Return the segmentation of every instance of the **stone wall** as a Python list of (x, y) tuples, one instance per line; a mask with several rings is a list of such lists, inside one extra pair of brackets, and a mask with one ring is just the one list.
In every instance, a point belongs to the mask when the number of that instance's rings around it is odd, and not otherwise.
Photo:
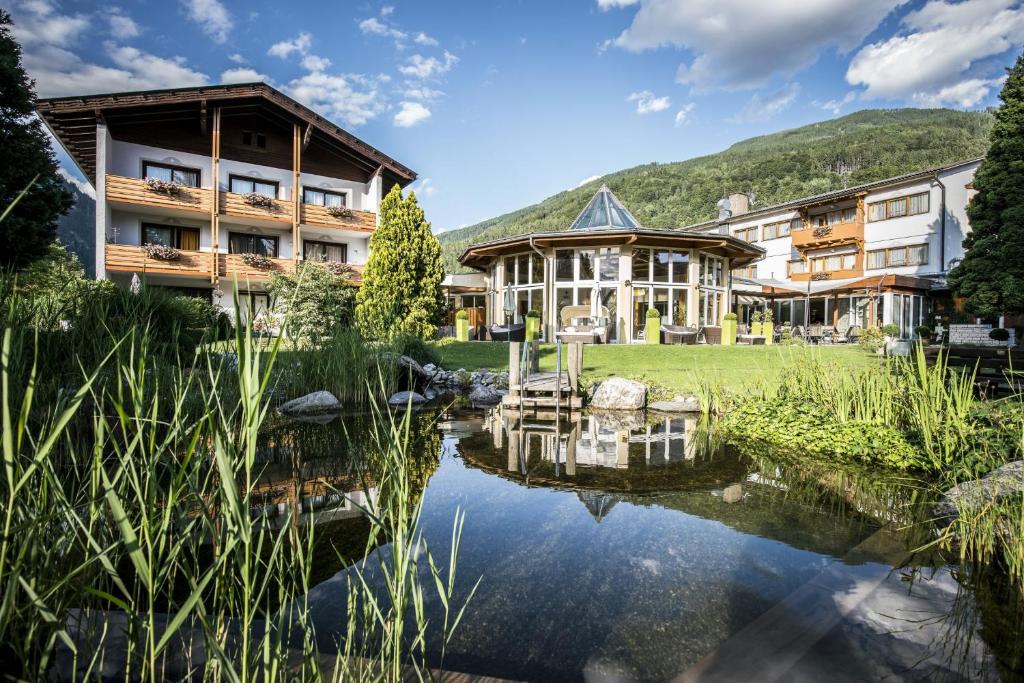
[(993, 340), (989, 337), (989, 332), (993, 329), (992, 325), (983, 324), (979, 325), (969, 324), (952, 324), (949, 328), (949, 344), (954, 345), (968, 345), (998, 347), (1015, 345), (1015, 333), (1013, 329), (1009, 330), (1009, 340), (1004, 342)]

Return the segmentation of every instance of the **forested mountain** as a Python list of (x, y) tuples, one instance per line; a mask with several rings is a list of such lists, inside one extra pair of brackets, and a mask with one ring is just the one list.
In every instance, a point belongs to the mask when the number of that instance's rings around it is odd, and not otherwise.
[(511, 235), (566, 229), (602, 182), (607, 185), (646, 228), (677, 228), (716, 217), (716, 202), (725, 194), (735, 191), (756, 193), (755, 208), (984, 155), (993, 118), (988, 112), (966, 112), (943, 109), (898, 109), (894, 110), (864, 110), (843, 117), (742, 141), (719, 153), (680, 162), (648, 164), (612, 173), (572, 190), (556, 194), (539, 203), (468, 227), (439, 234), (449, 272), (458, 272), (457, 256), (469, 245)]
[(58, 219), (57, 238), (71, 252), (77, 255), (85, 268), (88, 276), (93, 278), (95, 270), (95, 201), (84, 193), (71, 183), (65, 182), (65, 188), (74, 195), (75, 202), (69, 212)]

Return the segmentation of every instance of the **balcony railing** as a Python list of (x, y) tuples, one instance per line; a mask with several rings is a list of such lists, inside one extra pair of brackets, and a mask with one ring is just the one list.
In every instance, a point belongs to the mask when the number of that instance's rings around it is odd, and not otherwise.
[(105, 248), (105, 261), (107, 270), (140, 273), (207, 276), (211, 276), (212, 258), (211, 253), (182, 251), (176, 259), (170, 260), (159, 259), (148, 256), (142, 247), (133, 245), (107, 244)]
[(792, 245), (799, 249), (834, 245), (860, 241), (864, 240), (864, 224), (858, 220), (826, 226), (812, 226), (791, 233)]
[(292, 222), (293, 203), (289, 200), (272, 199), (269, 206), (255, 206), (246, 201), (246, 195), (231, 192), (221, 191), (219, 201), (219, 209), (222, 214), (241, 217), (284, 222), (288, 223)]
[(347, 209), (337, 215), (333, 214), (328, 207), (313, 204), (303, 203), (302, 208), (302, 223), (312, 226), (338, 228), (360, 231), (371, 232), (376, 228), (376, 213)]
[(149, 206), (165, 209), (175, 209), (209, 214), (211, 210), (212, 190), (185, 186), (175, 186), (171, 189), (160, 191), (150, 187), (145, 180), (108, 174), (105, 179), (107, 201)]

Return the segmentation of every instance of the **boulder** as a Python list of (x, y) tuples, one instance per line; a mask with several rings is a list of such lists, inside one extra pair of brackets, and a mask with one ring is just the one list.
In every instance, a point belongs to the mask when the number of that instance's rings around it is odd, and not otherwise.
[(594, 408), (606, 410), (640, 410), (644, 408), (646, 401), (647, 387), (639, 382), (622, 378), (613, 377), (601, 382), (594, 392), (590, 405)]
[(280, 414), (292, 417), (296, 417), (331, 414), (341, 411), (342, 405), (334, 395), (327, 391), (317, 391), (289, 401), (277, 408)]
[(960, 509), (965, 507), (974, 510), (986, 505), (1001, 502), (1010, 497), (1024, 495), (1024, 460), (1018, 460), (1003, 465), (979, 479), (961, 483), (948, 490), (933, 508), (934, 517), (941, 526), (948, 526), (958, 515)]
[(648, 410), (665, 413), (685, 413), (702, 412), (701, 404), (699, 400), (696, 396), (691, 395), (689, 396), (676, 396), (672, 401), (659, 401), (653, 402), (648, 405)]
[(489, 385), (480, 385), (473, 388), (473, 390), (469, 393), (468, 398), (474, 405), (495, 405), (501, 402), (504, 392), (500, 391)]
[(403, 379), (407, 375), (411, 375), (413, 383), (417, 385), (424, 385), (430, 380), (431, 376), (416, 360), (408, 356), (388, 352), (381, 355), (382, 359), (396, 364)]
[(388, 401), (389, 405), (398, 408), (404, 408), (409, 405), (416, 406), (426, 403), (427, 399), (419, 393), (412, 391), (399, 391), (392, 395)]

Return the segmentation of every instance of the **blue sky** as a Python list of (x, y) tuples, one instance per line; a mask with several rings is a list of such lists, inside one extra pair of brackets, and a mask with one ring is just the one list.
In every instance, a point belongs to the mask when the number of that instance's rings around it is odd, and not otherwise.
[(256, 80), (269, 82), (416, 170), (421, 178), (414, 186), (436, 231), (455, 228), (533, 203), (592, 177), (642, 163), (680, 160), (720, 150), (738, 140), (867, 108), (902, 106), (945, 106), (974, 110), (995, 104), (1002, 76), (1024, 43), (1024, 9), (1017, 0), (665, 0), (340, 1), (235, 3), (224, 0), (106, 1), (13, 0), (15, 30), (41, 97)]

